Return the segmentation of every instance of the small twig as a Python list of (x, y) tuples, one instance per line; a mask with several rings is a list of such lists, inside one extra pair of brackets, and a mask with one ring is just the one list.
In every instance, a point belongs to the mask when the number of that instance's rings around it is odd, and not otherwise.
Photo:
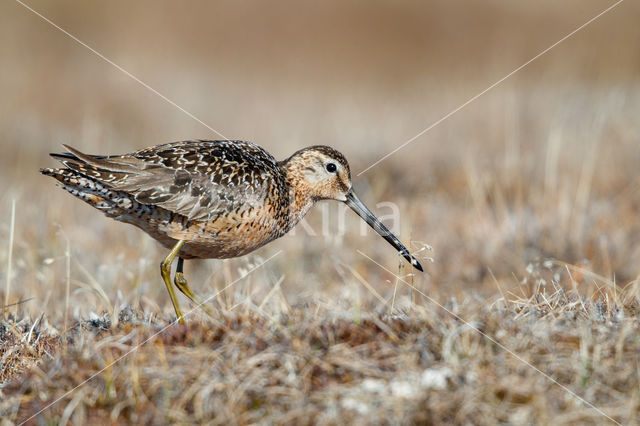
[(504, 293), (491, 268), (487, 268), (489, 273), (490, 274), (498, 289), (501, 295), (503, 300), (504, 300), (505, 306), (508, 310), (510, 307), (509, 300), (506, 298)]
[(70, 265), (71, 261), (70, 248), (70, 242), (68, 238), (63, 234), (66, 241), (66, 249), (65, 253), (66, 263), (66, 285), (65, 300), (64, 323), (64, 330), (67, 330), (68, 318), (69, 303), (70, 293), (70, 284), (71, 280), (70, 275), (71, 266)]
[(263, 300), (258, 307), (258, 310), (262, 311), (265, 305), (274, 293), (279, 290), (281, 284), (284, 280), (284, 276), (282, 276), (271, 289)]
[(0, 310), (4, 311), (6, 309), (11, 307), (20, 305), (25, 303), (34, 299), (34, 297), (29, 297), (31, 298), (24, 299), (14, 303), (2, 306)]
[(393, 295), (392, 298), (392, 302), (390, 308), (389, 314), (391, 314), (392, 316), (395, 307), (395, 303), (398, 286), (398, 279), (395, 280)]
[(15, 208), (16, 202), (13, 198), (11, 208), (10, 229), (8, 255), (7, 264), (6, 290), (5, 293), (5, 307), (9, 307), (9, 300), (11, 284), (12, 267), (13, 243), (14, 239), (15, 217)]

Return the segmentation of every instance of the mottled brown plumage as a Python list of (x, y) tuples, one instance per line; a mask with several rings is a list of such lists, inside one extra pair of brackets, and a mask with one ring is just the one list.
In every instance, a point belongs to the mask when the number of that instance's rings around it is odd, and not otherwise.
[(285, 234), (306, 214), (317, 200), (334, 199), (345, 202), (351, 207), (418, 269), (423, 269), (396, 237), (392, 235), (358, 199), (352, 189), (349, 165), (344, 156), (332, 148), (325, 146), (312, 146), (298, 151), (286, 160), (278, 162), (272, 155), (253, 143), (241, 141), (212, 141), (200, 140), (163, 144), (122, 155), (88, 155), (66, 145), (67, 153), (50, 155), (62, 162), (64, 168), (40, 170), (44, 174), (56, 178), (64, 189), (115, 219), (139, 227), (172, 251), (162, 263), (161, 271), (180, 321), (182, 317), (169, 278), (171, 261), (178, 255), (179, 259), (175, 283), (180, 290), (197, 303), (202, 304), (189, 288), (182, 274), (183, 259), (198, 258), (228, 258), (244, 255)]

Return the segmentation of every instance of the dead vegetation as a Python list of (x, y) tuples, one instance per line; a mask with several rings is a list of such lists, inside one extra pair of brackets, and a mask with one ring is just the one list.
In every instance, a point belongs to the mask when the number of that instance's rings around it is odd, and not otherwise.
[(509, 423), (602, 424), (606, 415), (621, 423), (635, 422), (640, 412), (638, 361), (640, 328), (637, 318), (640, 296), (635, 283), (614, 293), (591, 285), (590, 294), (569, 289), (567, 277), (543, 267), (542, 273), (556, 274), (547, 288), (539, 271), (530, 270), (534, 284), (523, 284), (523, 297), (508, 296), (491, 305), (476, 297), (443, 305), (450, 313), (431, 304), (413, 306), (409, 313), (361, 315), (357, 320), (346, 315), (295, 307), (273, 319), (248, 309), (224, 314), (215, 322), (192, 319), (187, 326), (145, 319), (143, 313), (124, 308), (115, 322), (108, 314), (75, 325), (62, 339), (34, 324), (3, 322), (3, 344), (14, 353), (5, 353), (3, 361), (20, 359), (22, 366), (5, 371), (1, 414), (19, 423), (44, 418), (57, 422), (78, 424), (114, 422), (149, 423), (325, 423), (463, 423), (484, 424)]

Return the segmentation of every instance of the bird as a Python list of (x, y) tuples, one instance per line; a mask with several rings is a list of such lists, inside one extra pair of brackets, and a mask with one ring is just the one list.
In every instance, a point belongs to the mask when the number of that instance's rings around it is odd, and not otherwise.
[(225, 259), (245, 255), (282, 236), (292, 229), (319, 200), (335, 200), (345, 203), (390, 244), (415, 268), (422, 272), (422, 266), (396, 236), (392, 234), (357, 196), (352, 186), (350, 168), (345, 156), (335, 149), (324, 145), (315, 145), (301, 149), (279, 162), (267, 151), (255, 143), (237, 140), (189, 140), (160, 144), (122, 155), (89, 155), (63, 143), (66, 152), (49, 154), (64, 167), (40, 169), (41, 174), (55, 178), (62, 189), (118, 221), (136, 226), (170, 250), (160, 263), (161, 276), (167, 289), (179, 323), (184, 324), (184, 318), (171, 282), (172, 263), (178, 258), (173, 283), (184, 295), (211, 315), (210, 311), (188, 285), (183, 269), (184, 259)]

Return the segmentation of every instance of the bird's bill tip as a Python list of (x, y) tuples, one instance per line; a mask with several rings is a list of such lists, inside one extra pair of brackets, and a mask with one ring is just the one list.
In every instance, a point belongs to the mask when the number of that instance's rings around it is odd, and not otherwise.
[(397, 237), (390, 232), (356, 195), (352, 188), (347, 192), (345, 203), (353, 210), (370, 226), (381, 236), (395, 248), (398, 252), (400, 254), (419, 271), (424, 272), (422, 265), (411, 255), (409, 251), (400, 241)]
[(415, 268), (421, 272), (424, 272), (424, 270), (421, 264), (412, 256), (411, 264), (415, 267), (413, 268)]

